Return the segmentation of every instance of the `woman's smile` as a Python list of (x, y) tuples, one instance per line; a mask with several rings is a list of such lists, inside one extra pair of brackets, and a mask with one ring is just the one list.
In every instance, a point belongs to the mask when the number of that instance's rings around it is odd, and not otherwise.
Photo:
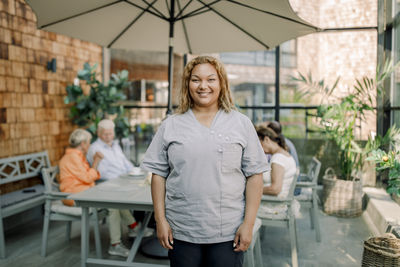
[(194, 107), (208, 107), (206, 108), (214, 107), (218, 107), (218, 99), (221, 91), (220, 82), (217, 72), (214, 66), (208, 63), (199, 64), (194, 67), (189, 81), (189, 92), (191, 97), (193, 101)]
[(197, 94), (201, 97), (205, 97), (209, 96), (212, 92), (198, 92)]

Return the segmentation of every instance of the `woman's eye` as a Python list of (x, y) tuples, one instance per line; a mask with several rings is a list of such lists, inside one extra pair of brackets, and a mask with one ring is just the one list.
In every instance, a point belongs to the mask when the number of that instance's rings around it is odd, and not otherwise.
[(207, 81), (212, 82), (213, 82), (217, 79), (212, 78)]
[(193, 79), (190, 81), (194, 82), (198, 82), (200, 80), (196, 79)]

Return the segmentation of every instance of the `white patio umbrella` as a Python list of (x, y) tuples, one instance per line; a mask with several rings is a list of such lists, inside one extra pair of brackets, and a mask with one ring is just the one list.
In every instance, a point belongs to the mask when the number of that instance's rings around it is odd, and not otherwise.
[(172, 112), (171, 93), (173, 63), (172, 58), (174, 52), (197, 54), (221, 52), (266, 50), (274, 47), (285, 41), (304, 35), (318, 31), (318, 28), (299, 18), (292, 9), (288, 0), (67, 0), (26, 0), (36, 14), (38, 29), (59, 33), (83, 40), (93, 42), (108, 48), (154, 51), (169, 51), (168, 76), (168, 113)]

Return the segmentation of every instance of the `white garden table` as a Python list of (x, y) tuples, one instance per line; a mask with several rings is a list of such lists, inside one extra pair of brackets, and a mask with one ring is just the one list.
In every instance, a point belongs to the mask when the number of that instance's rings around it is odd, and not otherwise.
[[(143, 237), (145, 228), (149, 221), (153, 211), (153, 205), (151, 197), (151, 191), (149, 183), (143, 178), (137, 179), (127, 176), (122, 177), (106, 181), (95, 186), (87, 190), (71, 195), (69, 198), (75, 201), (76, 205), (82, 207), (81, 240), (81, 266), (86, 267), (87, 264), (101, 266), (120, 266), (153, 267), (161, 267), (166, 265), (159, 265), (133, 262)], [(125, 209), (131, 209), (139, 211), (145, 211), (146, 213), (144, 221), (132, 246), (128, 258), (124, 261), (110, 260), (106, 259), (88, 258), (89, 244), (89, 208), (102, 208)]]

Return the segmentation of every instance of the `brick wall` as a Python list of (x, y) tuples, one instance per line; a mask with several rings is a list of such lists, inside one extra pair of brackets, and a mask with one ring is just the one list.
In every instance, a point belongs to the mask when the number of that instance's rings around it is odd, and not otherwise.
[[(365, 31), (338, 31), (307, 35), (298, 39), (298, 65), (300, 71), (306, 71), (310, 70), (318, 77), (325, 78), (327, 82), (333, 82), (337, 76), (341, 76), (341, 82), (340, 87), (344, 90), (346, 86), (352, 86), (355, 78), (366, 75), (374, 75), (376, 66), (377, 34), (376, 30), (367, 30)], [(311, 23), (323, 29), (328, 28), (343, 28), (377, 26), (377, 1), (373, 0), (289, 0), (292, 6), (299, 16)]]
[[(326, 83), (332, 85), (336, 78), (340, 76), (340, 82), (338, 85), (336, 96), (347, 93), (348, 89), (353, 87), (356, 78), (362, 78), (363, 76), (374, 77), (377, 61), (377, 30), (364, 30), (362, 31), (338, 31), (313, 34), (298, 38), (298, 71), (305, 73), (311, 72), (316, 79), (324, 79)], [(298, 15), (307, 21), (323, 29), (328, 28), (337, 28), (368, 27), (377, 25), (377, 0), (290, 0), (291, 5)], [(361, 138), (366, 139), (370, 131), (376, 129), (376, 116), (369, 116), (368, 123), (362, 125), (362, 129)], [(316, 98), (314, 103), (319, 103), (320, 99)]]
[[(102, 60), (102, 50), (100, 46), (61, 35), (36, 29), (36, 17), (29, 6), (22, 0), (1, 0), (0, 5), (0, 158), (44, 150), (48, 150), (52, 164), (56, 164), (63, 154), (68, 142), (69, 135), (75, 127), (69, 120), (69, 107), (63, 103), (63, 99), (66, 94), (65, 89), (67, 85), (72, 83), (77, 71), (83, 68), (84, 62), (97, 63), (101, 66)], [(47, 70), (47, 62), (53, 58), (57, 59), (57, 71), (54, 73)]]

